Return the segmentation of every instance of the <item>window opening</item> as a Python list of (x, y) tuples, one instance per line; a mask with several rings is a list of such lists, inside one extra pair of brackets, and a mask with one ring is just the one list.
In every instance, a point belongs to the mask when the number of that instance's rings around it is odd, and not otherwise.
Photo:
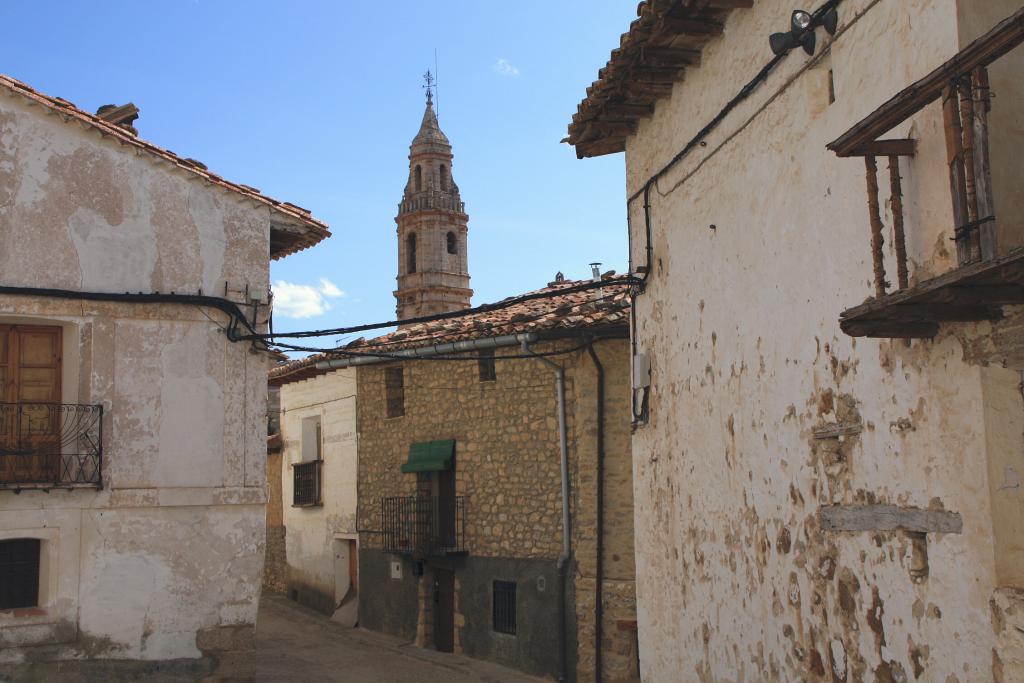
[(416, 272), (417, 264), (417, 239), (415, 233), (410, 233), (407, 238), (407, 251), (406, 255), (407, 259), (407, 273), (411, 274)]
[(321, 416), (306, 417), (302, 419), (301, 448), (302, 462), (308, 462), (322, 459), (322, 437)]
[(442, 190), (448, 190), (448, 180), (447, 169), (445, 165), (441, 164), (439, 168), (440, 186)]
[(457, 238), (454, 232), (448, 232), (446, 238), (447, 253), (453, 255), (458, 253), (457, 244)]
[(24, 539), (0, 540), (0, 610), (37, 607), (39, 602), (39, 578), (41, 543), (40, 539)]
[(392, 367), (385, 370), (386, 415), (390, 418), (404, 416), (405, 412), (404, 367)]
[(495, 354), (494, 349), (486, 349), (480, 351), (478, 357), (478, 373), (480, 382), (491, 382), (496, 381), (496, 373)]
[(422, 191), (422, 169), (420, 165), (416, 165), (414, 170), (415, 186), (415, 191)]
[(309, 462), (297, 463), (293, 465), (293, 506), (297, 507), (322, 506), (322, 460), (315, 460)]
[(493, 602), (492, 625), (495, 632), (515, 635), (517, 626), (516, 615), (516, 582), (494, 580), (493, 585)]

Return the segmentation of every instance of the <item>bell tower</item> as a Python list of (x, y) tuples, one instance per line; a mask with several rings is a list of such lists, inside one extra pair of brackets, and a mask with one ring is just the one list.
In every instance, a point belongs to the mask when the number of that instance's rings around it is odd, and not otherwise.
[(425, 76), (427, 102), (420, 128), (410, 146), (408, 179), (396, 218), (399, 257), (396, 296), (398, 320), (469, 308), (473, 292), (469, 287), (467, 248), (468, 218), (452, 173), (452, 150), (448, 139), (440, 129), (432, 101), (433, 75), (428, 71)]

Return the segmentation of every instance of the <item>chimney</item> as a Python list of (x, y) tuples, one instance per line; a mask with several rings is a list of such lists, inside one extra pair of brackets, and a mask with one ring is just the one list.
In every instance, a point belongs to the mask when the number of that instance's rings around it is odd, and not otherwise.
[[(594, 262), (589, 264), (592, 272), (592, 281), (597, 283), (602, 281), (602, 277), (600, 267), (602, 264), (599, 262)], [(604, 298), (604, 291), (603, 287), (598, 287), (596, 290), (596, 299), (599, 301)]]
[(139, 117), (139, 109), (131, 102), (123, 105), (106, 104), (101, 106), (96, 112), (96, 116), (105, 121), (123, 128), (134, 135), (139, 135), (132, 123)]

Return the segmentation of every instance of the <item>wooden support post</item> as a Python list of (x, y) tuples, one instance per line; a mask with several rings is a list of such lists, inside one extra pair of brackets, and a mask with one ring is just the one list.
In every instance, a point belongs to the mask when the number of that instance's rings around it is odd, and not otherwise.
[(974, 104), (973, 133), (973, 162), (975, 173), (976, 192), (978, 212), (981, 219), (992, 216), (992, 220), (984, 222), (979, 226), (981, 258), (986, 261), (994, 259), (997, 253), (995, 210), (992, 186), (989, 147), (988, 113), (991, 107), (988, 73), (986, 67), (978, 67), (972, 74), (972, 97)]
[(974, 155), (974, 103), (972, 97), (972, 88), (970, 82), (959, 81), (956, 88), (959, 98), (962, 141), (962, 163), (964, 168), (965, 182), (965, 196), (968, 221), (973, 225), (972, 229), (968, 232), (967, 236), (970, 262), (980, 261), (981, 255), (978, 226), (977, 222), (979, 218), (976, 190)]
[(899, 156), (889, 156), (888, 161), (888, 166), (890, 177), (890, 186), (894, 233), (894, 246), (896, 254), (898, 287), (903, 290), (909, 286), (906, 245), (905, 238), (901, 181), (899, 169)]
[(943, 90), (942, 96), (946, 144), (955, 229), (955, 235), (959, 265), (964, 265), (970, 262), (969, 245), (961, 227), (968, 223), (967, 215), (966, 184), (963, 161), (963, 141), (957, 90), (953, 84), (949, 84)]
[(886, 286), (883, 253), (884, 239), (882, 233), (882, 224), (880, 216), (878, 183), (877, 178), (877, 164), (874, 156), (865, 156), (866, 174), (870, 223), (871, 227), (871, 245), (876, 296), (880, 298), (886, 295)]

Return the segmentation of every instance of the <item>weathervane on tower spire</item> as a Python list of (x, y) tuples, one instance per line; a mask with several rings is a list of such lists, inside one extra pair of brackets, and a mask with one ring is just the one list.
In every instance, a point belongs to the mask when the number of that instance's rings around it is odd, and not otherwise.
[(432, 104), (433, 90), (436, 80), (429, 68), (423, 77), (425, 83), (422, 87), (426, 89), (426, 95), (428, 104)]

